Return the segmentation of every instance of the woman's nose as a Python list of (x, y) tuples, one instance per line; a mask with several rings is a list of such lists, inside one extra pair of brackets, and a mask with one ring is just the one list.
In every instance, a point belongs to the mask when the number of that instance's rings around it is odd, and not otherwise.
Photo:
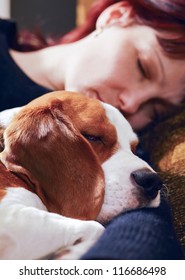
[(139, 108), (140, 104), (139, 100), (138, 100), (136, 95), (134, 96), (129, 96), (125, 94), (120, 94), (119, 97), (119, 107), (121, 110), (122, 111), (128, 114), (133, 114), (137, 112)]

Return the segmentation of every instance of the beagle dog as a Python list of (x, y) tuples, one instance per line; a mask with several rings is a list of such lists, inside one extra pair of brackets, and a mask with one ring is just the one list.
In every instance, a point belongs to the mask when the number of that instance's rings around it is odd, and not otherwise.
[(61, 248), (61, 259), (77, 259), (90, 248), (104, 231), (103, 224), (122, 212), (141, 207), (157, 207), (160, 202), (160, 190), (162, 183), (159, 177), (148, 164), (133, 154), (138, 141), (137, 137), (129, 124), (119, 111), (110, 105), (83, 96), (77, 93), (56, 91), (42, 96), (34, 100), (24, 107), (5, 111), (0, 114), (0, 120), (1, 130), (4, 130), (2, 148), (0, 156), (0, 259), (39, 259)]

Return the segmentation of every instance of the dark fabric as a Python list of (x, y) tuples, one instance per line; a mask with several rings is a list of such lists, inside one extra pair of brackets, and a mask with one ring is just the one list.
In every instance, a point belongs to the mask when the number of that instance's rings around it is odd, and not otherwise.
[(0, 19), (0, 111), (6, 109), (24, 105), (33, 99), (52, 90), (42, 87), (35, 83), (25, 75), (21, 69), (17, 66), (9, 54), (9, 50), (13, 45), (16, 38), (16, 26), (15, 22)]
[(103, 235), (98, 241), (81, 259), (93, 259), (136, 260), (168, 260), (183, 259), (183, 255), (181, 247), (174, 231), (171, 216), (170, 209), (166, 201), (164, 199), (159, 208), (141, 209), (129, 212), (121, 215), (114, 219), (107, 227)]

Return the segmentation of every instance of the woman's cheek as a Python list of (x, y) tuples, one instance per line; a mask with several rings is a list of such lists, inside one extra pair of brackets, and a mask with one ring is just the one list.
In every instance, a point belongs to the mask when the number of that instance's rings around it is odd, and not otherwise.
[[(148, 125), (152, 120), (146, 113), (142, 112), (138, 112), (133, 115), (127, 116), (126, 117), (129, 122), (134, 130), (137, 131), (142, 129)], [(123, 114), (124, 116), (124, 113)]]

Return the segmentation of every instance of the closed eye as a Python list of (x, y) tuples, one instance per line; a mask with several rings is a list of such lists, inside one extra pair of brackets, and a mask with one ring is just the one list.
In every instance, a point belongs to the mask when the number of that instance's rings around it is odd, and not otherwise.
[(137, 66), (141, 75), (145, 78), (147, 78), (147, 73), (140, 59), (138, 57), (137, 62)]
[(82, 133), (82, 134), (88, 141), (93, 142), (102, 142), (104, 144), (101, 136), (96, 136), (88, 134)]

